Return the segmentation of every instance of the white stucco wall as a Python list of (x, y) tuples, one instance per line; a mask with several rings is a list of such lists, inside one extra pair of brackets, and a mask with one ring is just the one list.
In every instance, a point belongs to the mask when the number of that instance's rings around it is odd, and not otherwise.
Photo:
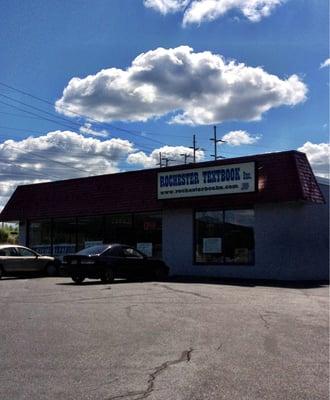
[(193, 265), (193, 210), (189, 209), (179, 210), (163, 210), (163, 257), (171, 269), (171, 275), (195, 275), (221, 277), (288, 280), (320, 280), (329, 278), (329, 230), (328, 187), (321, 187), (326, 198), (327, 204), (323, 205), (300, 203), (281, 203), (255, 206), (255, 266), (243, 266), (223, 265), (219, 266), (209, 265)]

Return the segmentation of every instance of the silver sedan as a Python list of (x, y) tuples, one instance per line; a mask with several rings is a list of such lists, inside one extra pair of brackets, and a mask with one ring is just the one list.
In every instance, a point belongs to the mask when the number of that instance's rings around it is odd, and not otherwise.
[(15, 276), (20, 274), (34, 272), (43, 273), (49, 276), (55, 275), (58, 268), (58, 261), (53, 257), (41, 255), (34, 251), (24, 246), (4, 244), (0, 246), (0, 278), (5, 275)]

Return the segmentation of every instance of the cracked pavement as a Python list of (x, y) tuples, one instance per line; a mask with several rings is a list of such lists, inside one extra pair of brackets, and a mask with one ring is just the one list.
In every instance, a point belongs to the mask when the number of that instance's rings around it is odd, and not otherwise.
[(73, 286), (68, 278), (10, 279), (0, 280), (0, 399), (119, 400), (195, 400), (320, 399), (329, 399), (329, 291), (327, 286), (313, 286), (301, 288), (232, 283), (208, 282), (130, 282), (120, 281), (107, 285), (92, 281)]

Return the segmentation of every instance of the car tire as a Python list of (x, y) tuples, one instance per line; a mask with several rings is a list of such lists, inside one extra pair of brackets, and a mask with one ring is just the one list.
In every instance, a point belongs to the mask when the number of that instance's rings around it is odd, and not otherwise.
[(46, 277), (47, 276), (51, 277), (57, 275), (58, 271), (56, 265), (53, 263), (48, 263), (45, 268)]
[(156, 268), (154, 272), (154, 279), (157, 281), (163, 281), (167, 279), (168, 277), (168, 270), (165, 268), (160, 266)]
[(114, 281), (114, 274), (113, 269), (109, 268), (107, 268), (102, 272), (101, 277), (101, 282), (104, 283), (110, 283)]
[(85, 280), (85, 276), (84, 276), (80, 274), (74, 274), (76, 275), (72, 275), (71, 278), (72, 279), (74, 283), (79, 284), (80, 284)]

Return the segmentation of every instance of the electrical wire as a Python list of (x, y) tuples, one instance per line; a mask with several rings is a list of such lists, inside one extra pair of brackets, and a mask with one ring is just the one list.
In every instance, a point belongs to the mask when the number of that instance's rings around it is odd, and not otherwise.
[[(116, 126), (112, 124), (101, 121), (91, 117), (88, 117), (88, 120), (96, 123), (99, 125), (107, 127), (130, 134), (135, 136), (142, 137), (145, 139), (159, 144), (166, 145), (166, 143), (158, 141), (158, 140), (150, 138), (146, 136), (142, 136), (140, 131), (130, 130)], [(54, 104), (47, 100), (41, 98), (25, 91), (15, 88), (0, 81), (0, 85), (1, 85), (12, 90), (40, 101), (52, 106), (53, 108)], [(63, 106), (58, 106), (58, 108), (65, 110), (70, 113), (75, 115), (84, 120), (86, 119), (86, 117)], [(73, 122), (63, 117), (56, 116), (56, 118), (61, 118), (68, 121)], [(19, 102), (22, 103), (24, 102)]]

